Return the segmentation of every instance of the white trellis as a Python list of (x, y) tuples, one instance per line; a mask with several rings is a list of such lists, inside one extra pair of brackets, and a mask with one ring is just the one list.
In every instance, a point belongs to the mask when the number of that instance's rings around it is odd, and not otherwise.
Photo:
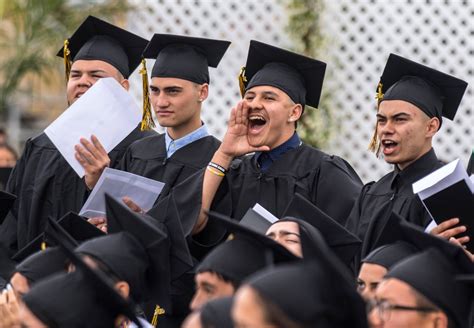
[[(340, 126), (334, 134), (327, 151), (344, 157), (350, 162), (365, 181), (377, 179), (390, 169), (385, 163), (366, 150), (373, 128), (375, 113), (375, 88), (389, 53), (394, 52), (467, 80), (470, 84), (454, 122), (445, 121), (435, 140), (435, 148), (439, 157), (447, 162), (459, 156), (466, 161), (474, 144), (473, 84), (474, 80), (474, 1), (454, 1), (375, 0), (326, 0), (322, 27), (328, 46), (324, 60), (328, 62), (328, 73), (325, 83), (327, 88), (335, 91), (329, 105), (335, 113)], [(203, 117), (214, 135), (222, 137), (230, 108), (240, 98), (236, 77), (240, 68), (245, 62), (249, 40), (254, 39), (291, 49), (292, 44), (284, 30), (287, 23), (287, 13), (283, 1), (261, 0), (220, 1), (202, 0), (134, 0), (138, 9), (129, 14), (128, 29), (150, 39), (153, 33), (173, 33), (231, 40), (232, 44), (217, 70), (211, 69), (211, 94), (204, 106)], [(140, 80), (136, 74), (132, 82), (138, 101), (141, 96)], [(147, 64), (151, 68), (152, 60)]]

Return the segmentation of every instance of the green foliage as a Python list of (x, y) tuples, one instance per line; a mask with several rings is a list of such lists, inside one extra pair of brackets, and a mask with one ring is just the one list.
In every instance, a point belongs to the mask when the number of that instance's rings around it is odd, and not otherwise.
[[(296, 52), (301, 53), (313, 58), (321, 58), (324, 52), (326, 41), (320, 27), (321, 22), (321, 18), (324, 8), (323, 0), (283, 0), (285, 4), (289, 14), (288, 24), (286, 30), (290, 37)], [(331, 95), (327, 87), (324, 87), (318, 110), (307, 106), (302, 118), (298, 122), (298, 132), (300, 136), (306, 143), (319, 148), (324, 148), (327, 144), (331, 136), (331, 132), (334, 128), (334, 118), (328, 106), (328, 100)]]
[(114, 16), (121, 13), (130, 8), (126, 0), (91, 0), (87, 1), (65, 0), (0, 0), (0, 48), (2, 52), (0, 59), (0, 114), (5, 111), (9, 100), (15, 93), (26, 76), (39, 75), (47, 82), (63, 74), (58, 68), (60, 61), (56, 54), (63, 44), (64, 39), (70, 35), (89, 14), (105, 18)]

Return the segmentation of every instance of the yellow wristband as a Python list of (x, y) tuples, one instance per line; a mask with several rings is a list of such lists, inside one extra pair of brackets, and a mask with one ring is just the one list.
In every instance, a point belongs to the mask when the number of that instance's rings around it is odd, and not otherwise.
[(212, 173), (218, 176), (223, 177), (225, 176), (225, 174), (218, 170), (210, 166), (207, 166), (207, 170)]

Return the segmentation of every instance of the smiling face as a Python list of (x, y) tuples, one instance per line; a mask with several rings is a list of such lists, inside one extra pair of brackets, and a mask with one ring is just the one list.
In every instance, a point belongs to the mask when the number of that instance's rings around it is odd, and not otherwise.
[(93, 85), (101, 78), (111, 77), (116, 79), (127, 91), (130, 84), (115, 67), (108, 63), (100, 60), (77, 60), (72, 65), (67, 87), (67, 99), (69, 106), (78, 99)]
[(265, 145), (272, 149), (280, 145), (286, 141), (293, 135), (295, 128), (295, 122), (300, 118), (302, 111), (302, 106), (293, 102), (286, 93), (277, 88), (269, 86), (257, 86), (248, 90), (245, 94), (244, 99), (249, 107), (248, 143), (252, 146), (257, 147)]
[(439, 128), (439, 120), (436, 118), (430, 118), (417, 107), (405, 101), (397, 100), (388, 100), (381, 102), (377, 115), (377, 134), (381, 144), (381, 150), (384, 156), (385, 161), (391, 164), (396, 164), (402, 170), (415, 161), (430, 150), (432, 146), (432, 138)]
[(150, 99), (158, 121), (161, 126), (168, 128), (168, 132), (173, 139), (177, 139), (193, 131), (201, 126), (201, 120), (200, 116), (201, 108), (201, 103), (208, 97), (208, 84), (204, 84), (200, 85), (183, 79), (154, 77), (151, 79), (150, 92)]

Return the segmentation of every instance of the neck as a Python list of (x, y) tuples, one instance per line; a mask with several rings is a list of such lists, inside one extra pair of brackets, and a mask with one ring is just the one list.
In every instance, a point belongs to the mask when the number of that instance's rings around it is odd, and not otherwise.
[(401, 170), (403, 170), (405, 169), (418, 160), (425, 155), (432, 149), (431, 144), (430, 147), (427, 149), (425, 149), (421, 152), (419, 154), (416, 158), (408, 162), (401, 163), (397, 163), (397, 167)]
[(292, 137), (295, 132), (294, 128), (293, 130), (283, 133), (277, 140), (270, 148), (270, 150), (272, 150), (278, 147), (287, 141)]

